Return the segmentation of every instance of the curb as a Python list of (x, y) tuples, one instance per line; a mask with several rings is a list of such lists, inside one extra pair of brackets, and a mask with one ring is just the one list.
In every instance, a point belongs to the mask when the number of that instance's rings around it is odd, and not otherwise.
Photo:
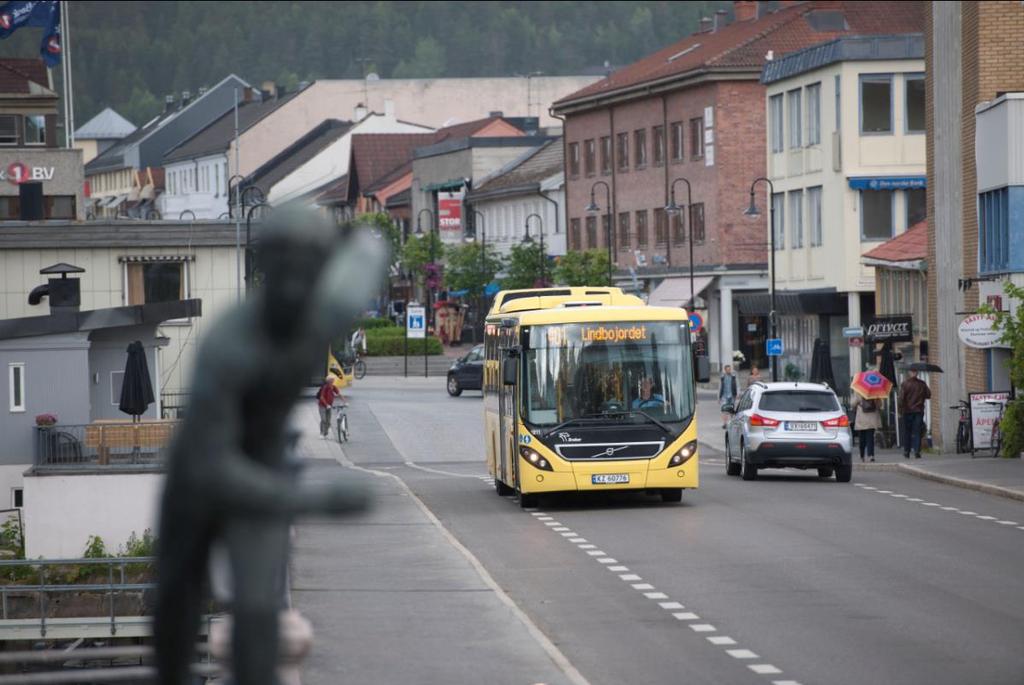
[(897, 470), (912, 476), (962, 488), (1003, 497), (1014, 500), (1024, 502), (1024, 492), (980, 482), (938, 474), (911, 465), (895, 464)]

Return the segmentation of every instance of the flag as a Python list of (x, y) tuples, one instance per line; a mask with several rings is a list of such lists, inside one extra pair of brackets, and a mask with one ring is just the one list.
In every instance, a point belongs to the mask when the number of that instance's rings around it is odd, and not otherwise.
[(0, 39), (5, 39), (22, 27), (39, 27), (44, 29), (40, 50), (41, 57), (48, 66), (52, 67), (59, 64), (61, 56), (60, 19), (60, 3), (56, 0), (33, 1), (25, 0), (13, 0), (0, 6)]

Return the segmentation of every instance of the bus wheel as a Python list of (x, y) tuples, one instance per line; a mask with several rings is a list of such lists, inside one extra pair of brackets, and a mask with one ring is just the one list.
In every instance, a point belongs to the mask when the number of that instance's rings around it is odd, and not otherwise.
[(667, 488), (660, 491), (662, 501), (668, 503), (668, 502), (677, 503), (682, 501), (682, 488)]
[(520, 492), (519, 497), (520, 507), (525, 509), (528, 508), (534, 508), (538, 506), (538, 496), (535, 494), (527, 494)]
[(514, 490), (503, 482), (497, 478), (495, 478), (495, 487), (496, 491), (499, 496), (509, 496), (514, 494)]

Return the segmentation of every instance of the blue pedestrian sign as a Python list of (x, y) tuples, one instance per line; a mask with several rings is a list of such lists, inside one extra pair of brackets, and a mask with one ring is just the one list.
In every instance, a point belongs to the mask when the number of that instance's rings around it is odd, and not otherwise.
[(784, 349), (782, 338), (775, 338), (773, 339), (767, 339), (766, 344), (766, 348), (767, 356), (772, 357), (779, 357), (783, 355)]
[(426, 316), (425, 307), (415, 305), (411, 305), (407, 307), (408, 316), (407, 323), (407, 337), (411, 339), (422, 339), (426, 337), (426, 327), (425, 329)]

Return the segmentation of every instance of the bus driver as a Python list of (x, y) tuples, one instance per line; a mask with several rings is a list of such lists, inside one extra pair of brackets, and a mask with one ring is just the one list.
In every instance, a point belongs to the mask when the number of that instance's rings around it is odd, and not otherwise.
[(653, 392), (655, 381), (653, 377), (649, 376), (645, 376), (641, 382), (641, 386), (640, 395), (632, 401), (632, 409), (647, 409), (651, 408), (660, 409), (664, 408), (665, 404), (664, 398), (661, 394)]

